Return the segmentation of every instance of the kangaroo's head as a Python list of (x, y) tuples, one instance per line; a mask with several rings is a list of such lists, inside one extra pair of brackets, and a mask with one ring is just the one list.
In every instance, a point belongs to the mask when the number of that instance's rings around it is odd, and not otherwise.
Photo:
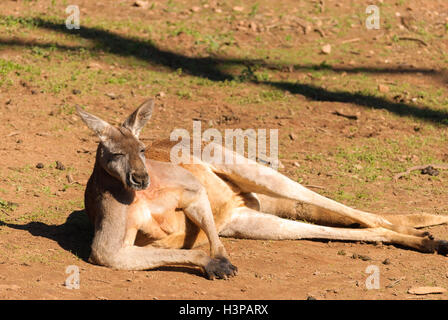
[(141, 130), (151, 117), (154, 101), (151, 99), (145, 102), (128, 117), (120, 127), (115, 127), (94, 115), (88, 113), (81, 108), (77, 108), (78, 113), (87, 126), (98, 135), (100, 142), (97, 153), (97, 162), (108, 174), (117, 179), (123, 184), (125, 188), (133, 190), (141, 190), (145, 189), (149, 186), (150, 181), (145, 162), (145, 146), (139, 139), (139, 135)]

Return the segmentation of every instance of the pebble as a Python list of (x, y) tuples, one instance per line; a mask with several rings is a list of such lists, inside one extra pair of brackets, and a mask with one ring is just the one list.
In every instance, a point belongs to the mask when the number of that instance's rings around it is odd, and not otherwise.
[(327, 44), (321, 47), (321, 52), (325, 54), (330, 54), (332, 49), (331, 45), (329, 44)]
[(65, 170), (65, 166), (59, 161), (56, 161), (56, 169), (61, 170)]
[(389, 88), (388, 86), (383, 84), (379, 84), (378, 86), (378, 90), (382, 93), (386, 93), (389, 92)]
[(148, 1), (144, 1), (139, 0), (135, 1), (133, 5), (136, 7), (139, 7), (145, 9), (149, 6), (149, 2)]

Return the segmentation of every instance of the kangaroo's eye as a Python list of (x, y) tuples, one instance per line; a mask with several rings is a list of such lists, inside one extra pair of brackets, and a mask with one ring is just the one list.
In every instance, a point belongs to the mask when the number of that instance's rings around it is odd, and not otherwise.
[(115, 157), (120, 157), (125, 155), (122, 153), (112, 153), (112, 156)]
[(145, 153), (146, 151), (145, 147), (144, 149), (143, 147), (140, 151), (140, 153)]

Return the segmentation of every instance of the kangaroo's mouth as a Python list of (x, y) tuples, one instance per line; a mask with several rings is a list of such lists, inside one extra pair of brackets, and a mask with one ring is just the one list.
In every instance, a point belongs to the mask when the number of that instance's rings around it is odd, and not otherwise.
[(131, 189), (136, 191), (140, 191), (148, 188), (150, 184), (150, 179), (148, 175), (138, 176), (132, 174), (128, 174), (126, 179), (126, 183), (127, 187)]

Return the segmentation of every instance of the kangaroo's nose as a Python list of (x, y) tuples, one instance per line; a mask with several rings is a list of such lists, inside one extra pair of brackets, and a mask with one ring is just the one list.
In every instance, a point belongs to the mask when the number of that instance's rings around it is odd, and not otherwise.
[(133, 172), (135, 173), (131, 173), (129, 177), (129, 180), (133, 187), (135, 187), (138, 189), (145, 189), (148, 187), (149, 183), (149, 175), (146, 173), (141, 173)]

